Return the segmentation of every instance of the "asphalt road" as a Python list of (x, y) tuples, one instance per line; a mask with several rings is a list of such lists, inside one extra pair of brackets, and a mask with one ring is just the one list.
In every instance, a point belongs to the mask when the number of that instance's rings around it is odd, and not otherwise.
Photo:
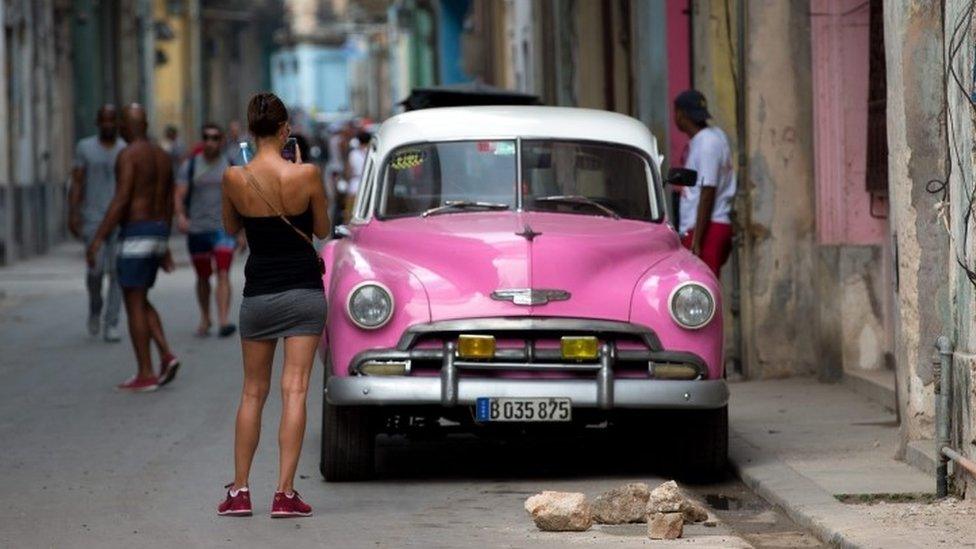
[[(318, 473), (322, 370), (317, 363), (309, 402), (310, 418), (296, 487), (316, 511), (311, 519), (271, 520), (267, 515), (276, 475), (276, 430), (280, 399), (273, 391), (264, 416), (264, 435), (250, 479), (256, 515), (248, 519), (216, 517), (214, 509), (232, 475), (233, 420), (241, 381), (239, 340), (192, 337), (196, 319), (191, 272), (182, 253), (178, 273), (163, 276), (151, 296), (163, 318), (172, 345), (185, 364), (174, 384), (153, 394), (119, 394), (112, 387), (135, 372), (129, 343), (111, 344), (87, 337), (81, 246), (68, 245), (41, 259), (0, 269), (0, 500), (0, 547), (393, 547), (542, 547), (591, 546), (636, 547), (656, 544), (645, 537), (645, 525), (597, 526), (585, 533), (557, 534), (538, 532), (521, 506), (527, 496), (545, 489), (583, 491), (592, 497), (613, 486), (638, 480), (654, 485), (666, 480), (664, 468), (627, 465), (627, 440), (609, 440), (598, 434), (565, 440), (482, 441), (465, 437), (428, 441), (380, 439), (380, 479), (368, 483), (326, 484)], [(687, 487), (710, 504), (719, 524), (688, 526), (681, 544), (720, 547), (816, 547), (818, 543), (734, 479), (715, 484)], [(238, 296), (241, 267), (236, 265)]]

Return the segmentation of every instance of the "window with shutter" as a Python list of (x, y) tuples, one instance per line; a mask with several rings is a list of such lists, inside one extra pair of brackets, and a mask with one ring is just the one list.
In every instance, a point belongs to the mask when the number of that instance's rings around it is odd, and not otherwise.
[(886, 68), (884, 38), (883, 0), (870, 0), (869, 57), (868, 118), (867, 131), (866, 174), (866, 190), (875, 197), (888, 195), (888, 168), (887, 164), (888, 152), (886, 114)]

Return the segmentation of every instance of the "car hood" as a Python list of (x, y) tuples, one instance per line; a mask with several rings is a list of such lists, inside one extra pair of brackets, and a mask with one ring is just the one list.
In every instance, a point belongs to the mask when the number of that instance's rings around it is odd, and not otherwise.
[[(594, 216), (533, 212), (467, 212), (372, 222), (357, 233), (357, 244), (393, 257), (421, 281), (428, 295), (432, 321), (471, 317), (520, 316), (589, 317), (629, 321), (631, 297), (636, 283), (649, 268), (679, 247), (678, 235), (667, 225)], [(522, 305), (525, 289), (550, 290), (548, 302)], [(494, 296), (495, 291), (510, 296)]]

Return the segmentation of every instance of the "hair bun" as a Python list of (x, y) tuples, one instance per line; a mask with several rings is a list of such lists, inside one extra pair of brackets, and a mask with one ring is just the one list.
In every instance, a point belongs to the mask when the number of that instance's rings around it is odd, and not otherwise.
[(248, 129), (256, 137), (266, 137), (276, 134), (282, 125), (288, 121), (288, 112), (283, 102), (275, 94), (267, 92), (254, 95), (250, 100), (248, 106)]

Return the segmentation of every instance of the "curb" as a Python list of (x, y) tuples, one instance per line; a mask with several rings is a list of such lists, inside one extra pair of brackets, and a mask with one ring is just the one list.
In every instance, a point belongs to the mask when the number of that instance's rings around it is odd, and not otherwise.
[(829, 493), (776, 457), (765, 453), (734, 430), (730, 430), (729, 460), (734, 472), (747, 486), (769, 502), (783, 510), (799, 526), (808, 530), (823, 542), (835, 547), (846, 548), (871, 548), (924, 547), (902, 537), (895, 537), (882, 525), (873, 523), (855, 508), (841, 503)]

